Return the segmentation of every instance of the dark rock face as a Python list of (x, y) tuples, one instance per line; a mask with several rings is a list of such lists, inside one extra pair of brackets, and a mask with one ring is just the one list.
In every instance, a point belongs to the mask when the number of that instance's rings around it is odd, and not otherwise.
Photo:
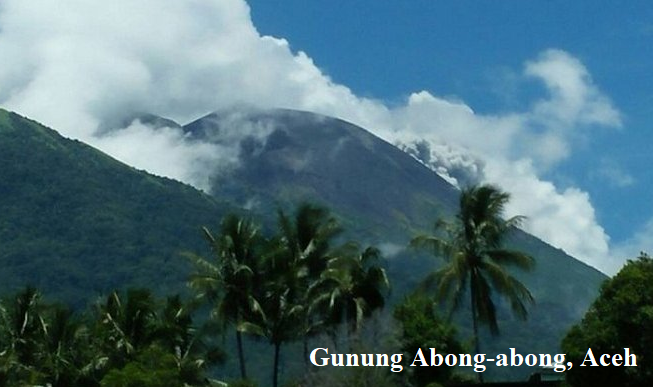
[(230, 173), (218, 177), (213, 187), (213, 194), (240, 197), (244, 202), (251, 197), (261, 198), (271, 204), (282, 204), (305, 200), (317, 201), (333, 207), (340, 212), (363, 217), (386, 228), (404, 227), (407, 221), (423, 225), (423, 210), (421, 201), (430, 201), (432, 216), (437, 212), (452, 214), (457, 204), (457, 192), (447, 182), (405, 153), (361, 128), (341, 120), (305, 112), (285, 110), (254, 111), (234, 113), (225, 112), (214, 113), (185, 126), (185, 130), (197, 138), (212, 141), (219, 144), (235, 146), (240, 149), (240, 166)]

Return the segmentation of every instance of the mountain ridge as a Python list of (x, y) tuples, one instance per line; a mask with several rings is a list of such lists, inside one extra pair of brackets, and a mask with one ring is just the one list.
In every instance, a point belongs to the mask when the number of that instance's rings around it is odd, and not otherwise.
[[(277, 209), (292, 210), (298, 201), (313, 201), (329, 207), (344, 225), (347, 238), (381, 247), (388, 257), (387, 266), (394, 284), (393, 299), (397, 301), (443, 262), (405, 248), (414, 233), (428, 232), (437, 218), (453, 216), (457, 210), (457, 190), (413, 157), (351, 123), (306, 112), (273, 111), (236, 117), (206, 116), (181, 127), (194, 139), (238, 147), (239, 163), (227, 173), (215, 174), (211, 196), (172, 179), (156, 177), (128, 166), (79, 141), (70, 140), (36, 122), (0, 109), (0, 162), (5, 168), (0, 169), (0, 264), (0, 291), (5, 293), (31, 282), (55, 299), (81, 305), (114, 287), (148, 286), (160, 293), (184, 292), (188, 265), (178, 253), (182, 250), (207, 252), (199, 227), (216, 228), (222, 215), (232, 211), (244, 211), (262, 222), (268, 231), (275, 226)], [(521, 230), (512, 235), (509, 246), (529, 252), (538, 261), (534, 273), (514, 273), (530, 288), (537, 300), (526, 323), (510, 318), (509, 306), (499, 301), (500, 328), (512, 334), (495, 340), (485, 336), (488, 354), (514, 347), (525, 353), (554, 353), (565, 331), (585, 313), (606, 275)], [(466, 317), (457, 322), (466, 337)], [(263, 135), (253, 130), (242, 135), (241, 128), (262, 129)], [(151, 122), (162, 122), (151, 116)]]
[[(29, 283), (39, 287), (54, 298), (69, 300), (74, 304), (79, 305), (117, 286), (141, 284), (161, 289), (160, 278), (173, 278), (177, 284), (185, 282), (186, 264), (176, 250), (203, 248), (204, 242), (199, 234), (202, 225), (216, 225), (229, 206), (182, 183), (165, 178), (156, 177), (130, 167), (81, 142), (68, 139), (34, 121), (0, 109), (0, 163), (4, 166), (0, 171), (0, 262), (4, 263), (2, 291), (13, 291)], [(157, 244), (175, 246), (162, 249)]]

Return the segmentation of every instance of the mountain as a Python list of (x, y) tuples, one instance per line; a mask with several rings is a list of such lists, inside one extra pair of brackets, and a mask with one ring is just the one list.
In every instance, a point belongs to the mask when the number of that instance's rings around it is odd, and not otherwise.
[(368, 232), (370, 237), (387, 237), (390, 231), (405, 230), (426, 225), (424, 214), (429, 215), (428, 225), (438, 213), (452, 214), (457, 204), (457, 191), (444, 180), (397, 148), (361, 128), (341, 120), (306, 112), (279, 109), (275, 110), (237, 110), (210, 114), (183, 127), (195, 139), (239, 148), (239, 164), (235, 169), (218, 175), (213, 185), (212, 193), (219, 197), (240, 198), (241, 204), (251, 206), (260, 203), (263, 209), (272, 204), (284, 206), (304, 199), (324, 203), (339, 213), (347, 214), (346, 218), (358, 232)]
[(54, 131), (16, 114), (0, 110), (0, 230), (0, 291), (4, 294), (29, 284), (36, 286), (48, 296), (79, 306), (116, 287), (148, 286), (163, 294), (183, 290), (188, 271), (187, 262), (178, 254), (183, 250), (202, 250), (205, 244), (201, 237), (200, 226), (217, 225), (229, 206), (189, 186), (169, 179), (156, 177), (123, 164), (85, 144), (64, 138)]
[[(389, 258), (389, 268), (396, 298), (415, 286), (425, 274), (443, 263), (404, 248), (416, 233), (429, 232), (437, 217), (451, 218), (458, 210), (458, 190), (413, 157), (359, 127), (341, 120), (306, 112), (279, 109), (273, 110), (237, 109), (210, 114), (183, 127), (188, 134), (199, 140), (237, 147), (240, 155), (238, 166), (215, 179), (212, 192), (215, 197), (228, 198), (257, 209), (260, 214), (299, 201), (313, 201), (327, 205), (339, 215), (342, 221), (357, 239), (379, 245)], [(555, 353), (563, 335), (572, 324), (580, 319), (596, 296), (599, 286), (607, 278), (602, 273), (523, 231), (516, 230), (509, 242), (512, 247), (530, 253), (537, 261), (536, 269), (529, 273), (515, 273), (533, 292), (536, 302), (526, 323), (512, 319), (508, 305), (500, 305), (500, 329), (512, 334), (495, 339), (484, 337), (488, 352), (504, 352), (512, 346), (525, 353)], [(460, 324), (464, 331), (469, 324), (467, 315), (461, 313)]]
[[(134, 117), (154, 128), (164, 126), (181, 128), (191, 140), (209, 142), (237, 149), (238, 160), (227, 167), (217, 162), (210, 196), (184, 184), (136, 170), (78, 141), (66, 139), (52, 130), (16, 114), (0, 109), (0, 292), (5, 294), (30, 282), (52, 298), (80, 305), (115, 287), (147, 286), (162, 294), (183, 291), (189, 265), (178, 253), (184, 250), (205, 252), (205, 244), (199, 231), (203, 225), (215, 227), (226, 212), (244, 208), (262, 220), (266, 228), (274, 227), (277, 208), (291, 209), (299, 201), (314, 201), (333, 209), (347, 232), (346, 237), (377, 245), (385, 253), (393, 288), (393, 301), (398, 300), (443, 262), (405, 248), (414, 234), (428, 231), (438, 217), (451, 217), (457, 210), (458, 190), (408, 154), (355, 125), (336, 119), (311, 113), (288, 110), (231, 109), (214, 113), (183, 126), (156, 116), (139, 114)], [(605, 275), (523, 231), (516, 230), (510, 244), (535, 256), (538, 265), (532, 273), (516, 273), (532, 291), (537, 301), (526, 323), (513, 320), (506, 305), (500, 304), (501, 331), (511, 333), (495, 339), (483, 338), (488, 353), (505, 352), (512, 346), (522, 353), (556, 353), (562, 334), (585, 313)], [(461, 333), (468, 337), (468, 317), (463, 310), (458, 320)]]

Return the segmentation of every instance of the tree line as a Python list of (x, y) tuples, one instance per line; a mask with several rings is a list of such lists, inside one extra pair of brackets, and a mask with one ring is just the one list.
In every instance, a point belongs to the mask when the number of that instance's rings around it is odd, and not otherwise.
[[(247, 385), (250, 376), (245, 336), (269, 343), (272, 349), (271, 385), (278, 387), (282, 349), (290, 343), (299, 343), (305, 362), (311, 341), (322, 335), (351, 347), (361, 343), (364, 324), (387, 305), (391, 287), (379, 249), (343, 239), (343, 229), (327, 209), (311, 204), (302, 204), (291, 215), (279, 210), (275, 230), (267, 236), (259, 225), (246, 216), (231, 214), (224, 217), (217, 230), (201, 229), (210, 249), (209, 255), (185, 254), (193, 267), (188, 283), (192, 294), (187, 300), (177, 295), (158, 300), (148, 289), (116, 290), (81, 314), (65, 306), (44, 302), (36, 289), (30, 287), (0, 302), (0, 386), (198, 386), (225, 385), (211, 378), (213, 367), (224, 361), (226, 355), (222, 338), (226, 334), (234, 334), (240, 379), (232, 385)], [(438, 220), (432, 233), (413, 237), (409, 247), (424, 250), (446, 261), (426, 276), (420, 287), (396, 306), (393, 314), (398, 348), (410, 358), (419, 347), (437, 347), (441, 353), (462, 353), (465, 349), (449, 319), (463, 304), (469, 305), (473, 352), (480, 353), (479, 328), (485, 325), (492, 334), (499, 334), (495, 293), (505, 297), (517, 317), (526, 318), (529, 304), (534, 301), (530, 291), (505, 268), (533, 269), (536, 260), (526, 254), (505, 248), (506, 239), (523, 218), (503, 218), (509, 196), (494, 186), (473, 186), (461, 191), (459, 212), (451, 221)], [(416, 367), (396, 381), (385, 375), (377, 381), (392, 385), (424, 386), (434, 382), (444, 383), (470, 379), (447, 368)], [(563, 344), (571, 354), (588, 341), (588, 327), (595, 328), (607, 319), (597, 317), (613, 310), (604, 302), (595, 305), (581, 325), (574, 328)], [(627, 304), (614, 310), (639, 310), (638, 319), (649, 321), (650, 299), (640, 296), (634, 308)], [(607, 284), (600, 297), (617, 292)], [(652, 262), (647, 256), (637, 261), (639, 266)], [(577, 373), (571, 379), (575, 385), (583, 385)], [(638, 278), (631, 262), (629, 278)], [(441, 310), (449, 310), (445, 318), (440, 317)], [(612, 332), (610, 327), (601, 327), (601, 332)], [(645, 374), (636, 380), (650, 381)], [(351, 378), (344, 384), (357, 385)]]

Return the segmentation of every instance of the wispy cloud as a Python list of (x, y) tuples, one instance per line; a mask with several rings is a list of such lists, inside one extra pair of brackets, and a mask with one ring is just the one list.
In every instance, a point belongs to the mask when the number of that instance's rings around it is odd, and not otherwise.
[(600, 163), (596, 170), (591, 173), (591, 176), (596, 179), (599, 179), (605, 182), (610, 186), (616, 188), (624, 188), (629, 187), (635, 184), (635, 181), (634, 177), (613, 160), (603, 159)]
[(621, 127), (620, 113), (593, 81), (585, 66), (569, 53), (559, 50), (547, 50), (525, 64), (521, 76), (541, 83), (545, 92), (524, 111), (479, 115), (463, 101), (439, 97), (432, 91), (416, 91), (398, 106), (355, 95), (348, 87), (331, 81), (305, 52), (293, 52), (287, 40), (260, 35), (251, 21), (248, 5), (242, 0), (183, 1), (157, 0), (99, 2), (39, 0), (30, 1), (6, 0), (0, 4), (0, 53), (0, 105), (37, 119), (71, 136), (91, 143), (130, 164), (182, 180), (205, 188), (211, 172), (207, 165), (218, 162), (229, 164), (233, 157), (228, 148), (191, 141), (176, 128), (157, 130), (135, 122), (125, 129), (103, 134), (99, 127), (137, 112), (151, 112), (184, 123), (212, 111), (242, 103), (263, 107), (297, 108), (336, 116), (365, 127), (390, 142), (408, 144), (422, 140), (430, 142), (435, 168), (442, 174), (459, 181), (471, 170), (474, 179), (498, 183), (513, 194), (511, 211), (529, 216), (527, 230), (606, 271), (609, 238), (596, 220), (589, 196), (577, 187), (561, 190), (538, 176), (569, 156), (579, 137), (599, 127)]
[(617, 272), (621, 267), (621, 263), (628, 259), (635, 259), (642, 252), (646, 253), (650, 255), (653, 254), (653, 217), (647, 221), (647, 222), (640, 226), (638, 231), (629, 238), (613, 246), (612, 254), (617, 258), (613, 263), (613, 266), (609, 268), (609, 272)]

